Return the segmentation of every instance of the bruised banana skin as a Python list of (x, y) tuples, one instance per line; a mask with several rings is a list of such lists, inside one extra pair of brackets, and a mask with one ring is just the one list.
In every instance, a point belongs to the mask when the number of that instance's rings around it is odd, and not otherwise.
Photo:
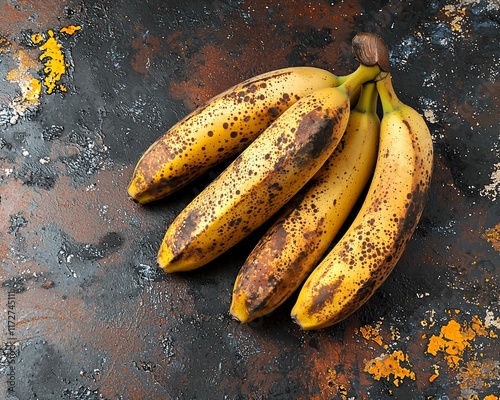
[(429, 130), (424, 120), (415, 110), (404, 104), (397, 98), (392, 86), (390, 74), (376, 84), (384, 111), (381, 123), (379, 149), (376, 168), (365, 200), (359, 213), (345, 234), (333, 249), (313, 271), (306, 281), (291, 312), (293, 319), (305, 330), (325, 328), (343, 320), (363, 305), (386, 279), (399, 259), (412, 235), (424, 208), (431, 179), (433, 164), (433, 145)]
[(336, 149), (320, 170), (302, 191), (295, 196), (262, 238), (244, 263), (235, 281), (230, 312), (236, 319), (246, 323), (271, 312), (283, 303), (297, 289), (327, 250), (346, 219), (373, 173), (377, 154), (380, 121), (376, 111), (378, 95), (374, 83), (364, 85), (358, 104), (351, 112), (346, 132)]
[(136, 201), (143, 204), (165, 197), (188, 183), (220, 162), (241, 151), (272, 123), (281, 114), (299, 99), (316, 90), (328, 87), (338, 86), (344, 80), (321, 68), (305, 67), (292, 67), (264, 73), (232, 87), (212, 99), (177, 123), (151, 145), (138, 162), (128, 189), (129, 195)]
[(158, 265), (167, 272), (187, 271), (200, 267), (214, 259), (245, 237), (274, 214), (310, 180), (334, 150), (346, 128), (350, 111), (349, 96), (355, 88), (375, 77), (380, 68), (360, 66), (342, 86), (317, 90), (301, 99), (286, 111), (236, 158), (232, 163), (185, 208), (167, 229), (158, 254)]

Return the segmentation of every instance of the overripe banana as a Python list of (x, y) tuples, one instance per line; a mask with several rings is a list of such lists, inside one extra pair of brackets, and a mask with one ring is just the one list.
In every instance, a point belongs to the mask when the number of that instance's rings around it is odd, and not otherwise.
[(415, 110), (404, 104), (398, 99), (393, 88), (390, 75), (383, 73), (386, 78), (378, 80), (377, 87), (383, 107), (383, 115), (381, 123), (379, 149), (376, 168), (365, 200), (353, 223), (333, 249), (313, 271), (304, 284), (291, 313), (294, 320), (305, 330), (323, 328), (334, 324), (344, 319), (365, 303), (388, 276), (399, 259), (413, 233), (423, 211), (430, 183), (433, 163), (433, 145), (429, 130), (424, 120)]
[(249, 322), (276, 309), (297, 289), (330, 246), (373, 173), (377, 154), (380, 121), (377, 112), (377, 93), (374, 82), (364, 85), (358, 104), (351, 112), (346, 132), (338, 146), (314, 178), (295, 196), (261, 239), (247, 259), (236, 278), (230, 311), (233, 316), (242, 322)]
[(158, 257), (159, 266), (167, 272), (185, 271), (200, 267), (212, 260), (235, 244), (263, 223), (276, 212), (312, 178), (336, 147), (346, 128), (350, 112), (349, 95), (362, 84), (373, 79), (381, 70), (377, 65), (369, 67), (360, 65), (341, 86), (317, 90), (299, 100), (287, 110), (268, 128), (259, 136), (209, 185), (183, 210), (168, 228), (159, 250)]
[(310, 93), (323, 88), (337, 86), (344, 81), (344, 77), (339, 78), (324, 69), (309, 67), (291, 67), (264, 73), (232, 87), (212, 99), (177, 123), (151, 145), (141, 158), (136, 166), (128, 190), (129, 195), (137, 202), (144, 204), (166, 196), (185, 185), (220, 162), (239, 152), (249, 144), (287, 109), (299, 99)]

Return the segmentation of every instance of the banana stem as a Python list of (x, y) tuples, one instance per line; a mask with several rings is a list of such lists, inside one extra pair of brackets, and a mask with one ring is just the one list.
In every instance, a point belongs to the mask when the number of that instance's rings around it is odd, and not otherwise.
[(339, 86), (343, 84), (352, 76), (353, 72), (349, 73), (351, 74), (339, 76), (337, 77), (338, 85)]
[(377, 104), (378, 94), (376, 89), (376, 85), (374, 82), (370, 82), (363, 85), (361, 94), (358, 102), (356, 106), (356, 111), (362, 113), (375, 112)]
[(377, 81), (376, 85), (381, 101), (384, 115), (394, 111), (400, 107), (402, 103), (397, 96), (393, 87), (392, 82), (391, 73), (384, 73), (380, 75), (381, 79)]
[(358, 68), (352, 73), (348, 75), (346, 81), (339, 86), (339, 89), (344, 90), (347, 95), (349, 96), (360, 86), (365, 83), (373, 80), (381, 71), (378, 65), (367, 66), (362, 64), (360, 64)]

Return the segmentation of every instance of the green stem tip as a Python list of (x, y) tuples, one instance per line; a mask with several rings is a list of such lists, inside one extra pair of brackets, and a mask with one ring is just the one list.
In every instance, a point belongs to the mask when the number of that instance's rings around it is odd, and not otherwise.
[(390, 73), (381, 73), (377, 82), (377, 90), (379, 94), (384, 114), (392, 112), (401, 106), (402, 103), (397, 96), (395, 91), (393, 87), (391, 75)]
[(366, 83), (374, 80), (380, 73), (380, 68), (378, 65), (368, 66), (360, 64), (356, 70), (348, 76), (344, 83), (338, 87), (345, 91), (348, 96), (349, 96), (360, 86)]

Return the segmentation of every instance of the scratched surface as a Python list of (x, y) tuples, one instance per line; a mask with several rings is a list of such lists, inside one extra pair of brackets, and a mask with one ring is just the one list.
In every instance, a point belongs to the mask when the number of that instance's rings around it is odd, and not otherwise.
[[(180, 1), (2, 0), (0, 4), (0, 283), (0, 398), (34, 399), (470, 399), (491, 400), (500, 398), (500, 138), (499, 134), (500, 10), (497, 0), (443, 0), (419, 2), (355, 1)], [(140, 206), (127, 199), (126, 190), (134, 165), (144, 150), (173, 123), (223, 89), (255, 74), (286, 66), (313, 65), (344, 75), (356, 67), (350, 52), (350, 39), (359, 31), (381, 33), (389, 46), (395, 86), (402, 100), (419, 110), (429, 123), (436, 149), (434, 180), (422, 221), (393, 274), (363, 308), (340, 324), (319, 332), (303, 332), (289, 319), (290, 301), (271, 315), (244, 326), (229, 318), (231, 288), (239, 268), (258, 239), (259, 231), (206, 267), (190, 273), (167, 276), (155, 268), (156, 253), (167, 224), (224, 166), (215, 169), (171, 197), (150, 206)], [(8, 325), (8, 315), (15, 315), (15, 324)]]

